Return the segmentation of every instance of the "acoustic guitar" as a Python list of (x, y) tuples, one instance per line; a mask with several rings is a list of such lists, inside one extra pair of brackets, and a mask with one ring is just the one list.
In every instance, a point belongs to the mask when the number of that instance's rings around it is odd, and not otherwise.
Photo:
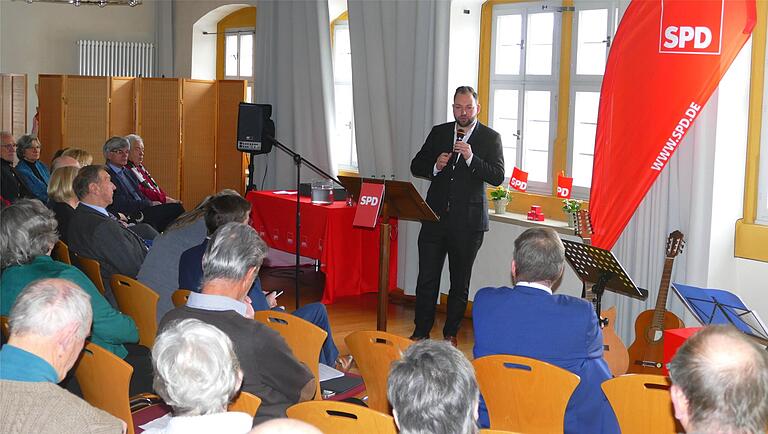
[[(612, 307), (606, 310), (600, 312), (600, 323), (602, 328), (603, 340), (603, 356), (613, 376), (617, 376), (625, 374), (628, 368), (629, 362), (629, 356), (626, 347), (614, 330), (614, 326), (616, 315), (616, 308)], [(575, 234), (583, 239), (584, 244), (591, 245), (592, 228), (590, 217), (588, 210), (582, 210), (577, 212), (575, 220)], [(596, 303), (596, 298), (591, 289), (591, 286), (585, 283), (583, 288), (582, 297), (594, 304)]]
[(629, 347), (630, 366), (629, 373), (663, 375), (662, 369), (663, 363), (663, 331), (667, 329), (680, 328), (684, 326), (682, 320), (674, 314), (666, 310), (666, 304), (674, 261), (675, 257), (681, 252), (684, 246), (684, 236), (680, 231), (676, 230), (669, 235), (667, 239), (664, 266), (656, 304), (654, 309), (642, 312), (635, 321), (635, 340)]

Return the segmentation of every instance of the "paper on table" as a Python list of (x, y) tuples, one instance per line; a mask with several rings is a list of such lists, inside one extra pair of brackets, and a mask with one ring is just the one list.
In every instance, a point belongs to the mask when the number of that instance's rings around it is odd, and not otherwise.
[(172, 416), (170, 412), (160, 417), (151, 421), (139, 426), (145, 431), (151, 428), (161, 430), (165, 428), (168, 424)]
[(280, 195), (294, 195), (298, 192), (294, 191), (291, 191), (282, 190), (278, 191), (274, 191), (273, 194)]
[(340, 371), (326, 365), (319, 363), (319, 370), (320, 382), (336, 378), (344, 377), (344, 373)]

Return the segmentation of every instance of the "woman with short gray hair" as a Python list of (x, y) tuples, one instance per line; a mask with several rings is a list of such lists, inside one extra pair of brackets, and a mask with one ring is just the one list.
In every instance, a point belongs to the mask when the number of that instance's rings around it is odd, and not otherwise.
[(15, 168), (21, 179), (25, 185), (35, 197), (44, 203), (48, 202), (47, 190), (50, 174), (48, 169), (40, 160), (40, 156), (41, 144), (37, 137), (29, 135), (24, 135), (17, 141), (16, 153), (19, 161)]
[(198, 433), (246, 433), (252, 428), (253, 420), (252, 416), (239, 412), (227, 412), (228, 404), (241, 387), (243, 375), (230, 338), (216, 327), (195, 319), (186, 319), (169, 324), (157, 338), (152, 351), (153, 366), (155, 371), (154, 388), (167, 404), (173, 408), (173, 416), (165, 427), (146, 430), (148, 434)]

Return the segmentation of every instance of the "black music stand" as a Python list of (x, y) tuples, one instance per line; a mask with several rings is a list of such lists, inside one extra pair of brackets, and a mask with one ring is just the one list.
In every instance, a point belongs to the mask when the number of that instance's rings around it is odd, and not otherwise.
[(702, 288), (677, 283), (673, 283), (672, 288), (699, 322), (704, 325), (721, 324), (731, 324), (751, 338), (763, 345), (768, 345), (768, 329), (755, 311), (749, 309), (737, 295), (725, 290)]
[(648, 291), (637, 287), (622, 266), (610, 251), (594, 246), (566, 240), (562, 240), (565, 247), (565, 257), (571, 267), (586, 286), (588, 281), (594, 283), (592, 290), (596, 298), (595, 303), (596, 313), (601, 325), (605, 326), (605, 321), (601, 316), (601, 298), (606, 289), (618, 294), (641, 300), (646, 300), (648, 296)]

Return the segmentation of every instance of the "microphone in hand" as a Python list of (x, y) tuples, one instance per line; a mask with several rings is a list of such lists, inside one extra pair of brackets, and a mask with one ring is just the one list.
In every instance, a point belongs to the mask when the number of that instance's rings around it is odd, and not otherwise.
[[(464, 140), (465, 135), (465, 131), (463, 129), (459, 128), (456, 132), (456, 142), (460, 142)], [(452, 153), (451, 161), (453, 161), (455, 165), (458, 161), (460, 156), (460, 152), (454, 151)]]

